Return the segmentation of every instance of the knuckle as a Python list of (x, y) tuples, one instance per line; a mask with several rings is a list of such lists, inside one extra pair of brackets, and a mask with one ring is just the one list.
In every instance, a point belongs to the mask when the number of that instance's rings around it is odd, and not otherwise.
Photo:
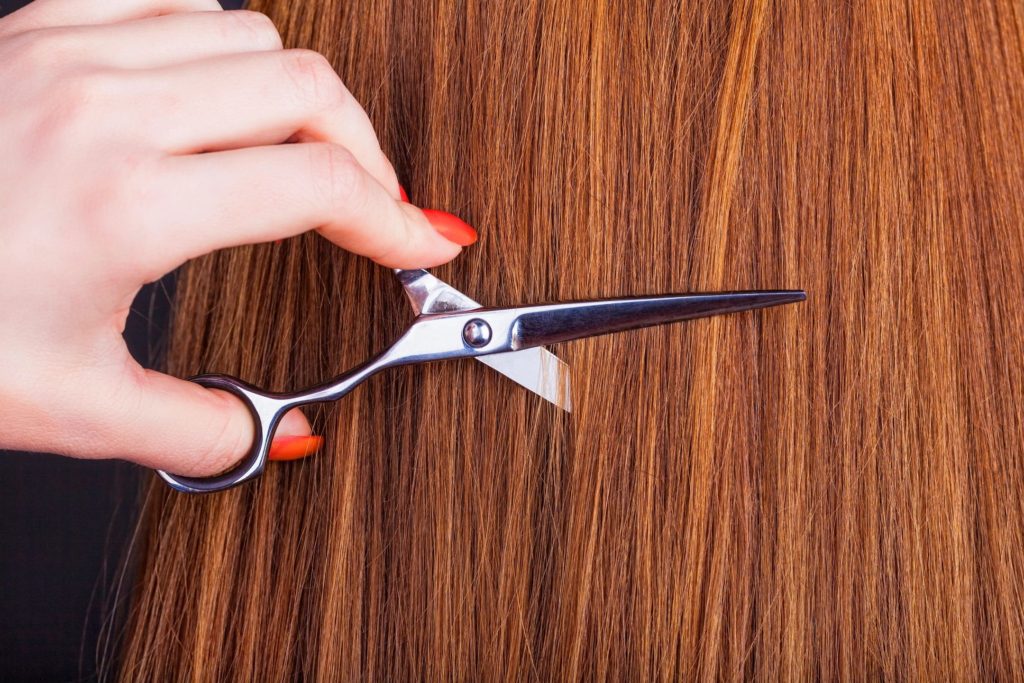
[(115, 76), (97, 71), (80, 71), (62, 78), (52, 86), (39, 102), (32, 115), (31, 131), (33, 140), (44, 146), (52, 144), (65, 145), (74, 143), (80, 145), (83, 141), (97, 138), (101, 131), (109, 128), (109, 112), (114, 108), (120, 87)]
[(118, 78), (114, 74), (99, 70), (81, 71), (65, 80), (61, 88), (61, 96), (64, 106), (73, 113), (82, 114), (105, 108), (115, 99), (119, 90)]
[(51, 68), (68, 63), (75, 55), (79, 42), (71, 30), (60, 28), (44, 28), (11, 37), (9, 44), (9, 52), (24, 66), (35, 70)]
[(282, 45), (282, 40), (276, 27), (268, 16), (259, 12), (244, 10), (223, 12), (219, 15), (227, 24), (226, 39), (238, 34), (243, 35), (247, 42), (258, 48), (271, 49), (280, 49)]
[(327, 144), (312, 144), (310, 149), (311, 175), (313, 179), (313, 186), (319, 198), (329, 206), (336, 207), (348, 207), (365, 196), (364, 175), (355, 157), (347, 150), (339, 146)]
[(347, 93), (340, 79), (330, 63), (322, 54), (310, 50), (298, 49), (285, 52), (285, 68), (300, 97), (314, 106), (327, 106), (339, 102)]
[(333, 115), (339, 115), (341, 110), (348, 110), (355, 105), (355, 108), (360, 108), (354, 97), (340, 79), (336, 77), (334, 82), (331, 87), (323, 92), (319, 102), (320, 105), (323, 110), (332, 112)]
[(140, 154), (125, 153), (116, 157), (106, 172), (88, 184), (80, 195), (76, 213), (80, 219), (79, 229), (85, 231), (92, 238), (107, 244), (119, 244), (133, 235), (141, 239), (148, 232), (147, 227), (148, 220), (143, 207), (153, 205), (147, 191), (148, 183), (152, 175), (147, 156)]

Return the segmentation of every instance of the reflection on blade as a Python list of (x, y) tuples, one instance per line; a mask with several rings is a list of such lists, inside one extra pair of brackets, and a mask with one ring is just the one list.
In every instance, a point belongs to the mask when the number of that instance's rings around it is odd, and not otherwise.
[(572, 302), (524, 307), (520, 309), (514, 325), (512, 348), (518, 350), (611, 333), (697, 318), (749, 310), (804, 301), (806, 297), (804, 291), (788, 290), (756, 291), (638, 297), (581, 302)]
[(552, 353), (541, 347), (536, 347), (521, 351), (477, 357), (479, 361), (566, 411), (571, 412), (571, 402), (570, 381), (568, 365)]
[[(566, 411), (571, 411), (571, 390), (568, 366), (552, 353), (538, 346), (527, 350), (481, 357), (476, 359), (527, 389)], [(480, 308), (480, 304), (425, 270), (405, 270), (396, 269), (395, 274), (403, 286), (415, 313), (419, 315)]]
[(423, 269), (409, 270), (395, 269), (395, 274), (402, 285), (416, 315), (439, 313), (462, 310), (481, 308), (480, 304)]

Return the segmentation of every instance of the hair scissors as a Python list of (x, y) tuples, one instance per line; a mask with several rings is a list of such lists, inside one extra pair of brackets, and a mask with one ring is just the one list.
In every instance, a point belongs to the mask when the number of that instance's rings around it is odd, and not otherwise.
[(291, 409), (307, 404), (338, 400), (371, 376), (387, 368), (449, 359), (476, 358), (568, 410), (568, 385), (554, 373), (551, 380), (537, 379), (536, 372), (552, 357), (540, 347), (550, 344), (690, 319), (804, 301), (805, 293), (799, 290), (773, 290), (648, 296), (545, 304), (503, 308), (486, 308), (424, 270), (395, 270), (417, 315), (406, 331), (390, 347), (372, 359), (320, 385), (290, 393), (265, 392), (237, 378), (220, 374), (207, 374), (189, 378), (202, 386), (230, 391), (245, 403), (254, 421), (255, 437), (249, 452), (239, 464), (224, 474), (203, 478), (179, 476), (163, 471), (157, 472), (174, 490), (196, 493), (222, 491), (262, 475), (273, 436), (280, 419)]

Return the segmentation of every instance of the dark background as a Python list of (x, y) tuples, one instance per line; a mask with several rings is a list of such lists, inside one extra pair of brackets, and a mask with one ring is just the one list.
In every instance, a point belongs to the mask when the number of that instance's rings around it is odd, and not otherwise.
[[(139, 469), (126, 463), (110, 461), (81, 461), (49, 455), (0, 451), (0, 681), (87, 681), (97, 679), (98, 646), (108, 639), (99, 635), (106, 630), (116, 634), (118, 622), (113, 618), (115, 603), (123, 608), (130, 594), (130, 570), (119, 593), (115, 581), (123, 567), (140, 497), (143, 475)], [(132, 308), (125, 335), (134, 356), (149, 367), (158, 363), (165, 336), (171, 279), (143, 289)], [(0, 2), (0, 17), (28, 4), (25, 0)], [(241, 7), (244, 0), (221, 0), (228, 9)]]

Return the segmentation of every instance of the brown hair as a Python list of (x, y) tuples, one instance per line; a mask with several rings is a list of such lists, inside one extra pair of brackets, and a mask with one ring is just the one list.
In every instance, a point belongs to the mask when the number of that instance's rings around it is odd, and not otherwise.
[[(573, 370), (575, 413), (563, 414), (478, 363), (464, 361), (388, 371), (313, 416), (327, 448), (305, 462), (273, 464), (259, 481), (222, 494), (194, 498), (153, 485), (142, 522), (140, 577), (123, 653), (122, 677), (143, 680), (547, 680), (814, 679), (1021, 680), (1024, 676), (1024, 402), (1024, 268), (1024, 13), (1011, 0), (891, 2), (713, 0), (594, 3), (259, 0), (291, 44), (324, 51), (366, 108), (415, 203), (455, 211), (480, 229), (482, 240), (436, 274), (481, 300), (494, 305), (630, 294), (771, 287), (805, 288), (807, 303), (576, 342), (555, 348)], [(268, 388), (297, 388), (349, 367), (390, 343), (411, 314), (391, 273), (311, 236), (220, 253), (190, 265), (181, 280), (169, 370), (230, 372)]]

